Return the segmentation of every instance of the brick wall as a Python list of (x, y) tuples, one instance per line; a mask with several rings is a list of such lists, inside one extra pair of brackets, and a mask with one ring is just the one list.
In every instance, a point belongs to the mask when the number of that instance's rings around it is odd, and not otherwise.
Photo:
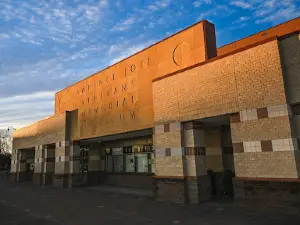
[(298, 160), (295, 154), (298, 149), (297, 140), (291, 128), (290, 120), (292, 116), (290, 106), (287, 104), (279, 49), (277, 40), (271, 40), (265, 43), (220, 59), (210, 62), (163, 79), (154, 81), (153, 85), (154, 107), (154, 117), (156, 125), (170, 121), (185, 121), (220, 115), (237, 113), (238, 118), (231, 118), (231, 128), (234, 156), (234, 164), (236, 176), (241, 177), (251, 177), (298, 178)]
[(154, 118), (155, 123), (163, 123), (176, 120), (185, 121), (230, 113), (237, 112), (247, 109), (284, 104), (286, 103), (280, 59), (277, 39), (235, 54), (194, 68), (154, 82), (153, 84)]
[(16, 130), (13, 135), (13, 148), (18, 149), (34, 147), (39, 145), (56, 143), (58, 141), (65, 141), (66, 135), (66, 113), (62, 113), (40, 121), (26, 127)]
[(170, 123), (172, 124), (158, 125), (154, 129), (153, 141), (155, 150), (155, 171), (156, 175), (161, 176), (177, 176), (181, 177), (183, 176), (182, 149), (182, 125), (179, 123)]

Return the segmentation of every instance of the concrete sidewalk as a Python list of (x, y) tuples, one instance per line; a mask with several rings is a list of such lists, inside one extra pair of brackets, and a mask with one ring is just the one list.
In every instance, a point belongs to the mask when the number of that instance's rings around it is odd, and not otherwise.
[(128, 196), (139, 198), (144, 198), (153, 199), (153, 190), (147, 189), (142, 189), (130, 187), (122, 187), (106, 185), (100, 185), (102, 186), (86, 187), (87, 190), (99, 192), (106, 194), (108, 194), (115, 195), (113, 194)]

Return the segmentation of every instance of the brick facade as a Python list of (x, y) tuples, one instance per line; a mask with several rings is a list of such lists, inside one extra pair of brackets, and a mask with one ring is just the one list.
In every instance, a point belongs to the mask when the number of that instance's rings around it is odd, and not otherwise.
[[(54, 186), (69, 187), (80, 185), (116, 184), (121, 182), (125, 186), (153, 188), (156, 199), (177, 202), (201, 203), (225, 192), (231, 192), (233, 175), (233, 184), (236, 199), (263, 199), (264, 203), (270, 200), (262, 195), (271, 196), (272, 190), (280, 196), (280, 204), (296, 196), (299, 184), (300, 168), (300, 79), (299, 75), (300, 67), (300, 18), (263, 32), (264, 37), (258, 34), (221, 48), (216, 56), (215, 35), (214, 26), (206, 21), (200, 23), (159, 43), (56, 94), (56, 112), (54, 116), (19, 130), (14, 135), (14, 149), (12, 159), (13, 180), (19, 181), (33, 179), (35, 183), (42, 184), (52, 183)], [(141, 176), (117, 174), (111, 174), (106, 172), (104, 149), (109, 148), (131, 146), (136, 144), (153, 144), (155, 155), (155, 174), (145, 174)], [(85, 174), (80, 168), (82, 157), (81, 146), (88, 143), (87, 170)], [(35, 170), (33, 175), (26, 170), (27, 160), (35, 160)], [(152, 128), (152, 134), (127, 136), (132, 131), (139, 133)], [(182, 50), (176, 53), (177, 47)]]

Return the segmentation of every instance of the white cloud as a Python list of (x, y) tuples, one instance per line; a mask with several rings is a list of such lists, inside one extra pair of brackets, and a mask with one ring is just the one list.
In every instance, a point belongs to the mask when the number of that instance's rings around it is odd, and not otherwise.
[(112, 31), (123, 31), (128, 30), (131, 26), (133, 24), (136, 22), (136, 18), (137, 17), (134, 16), (130, 17), (126, 19), (120, 23), (115, 25), (111, 30)]
[(28, 94), (22, 95), (18, 95), (5, 98), (0, 98), (0, 105), (8, 103), (16, 102), (21, 101), (30, 101), (43, 99), (48, 98), (53, 98), (54, 94), (55, 96), (56, 91), (42, 91), (44, 92), (39, 92)]
[(254, 17), (256, 17), (256, 23), (259, 24), (269, 22), (273, 24), (277, 24), (297, 17), (300, 16), (300, 9), (298, 5), (297, 7), (297, 0), (287, 0), (283, 1), (275, 0), (269, 0), (267, 1), (260, 1), (260, 4), (257, 5), (254, 13)]
[(244, 16), (241, 17), (237, 20), (232, 22), (232, 24), (236, 24), (239, 23), (244, 22), (250, 19), (250, 17)]
[(54, 108), (54, 103), (55, 91), (44, 91), (42, 92), (36, 92), (28, 94), (22, 95), (18, 95), (4, 98), (0, 98), (0, 129), (4, 129), (10, 126), (17, 128), (25, 126), (37, 120), (53, 114)]
[(106, 0), (100, 0), (100, 5), (105, 6), (107, 6), (108, 5), (108, 1)]
[(242, 16), (244, 17), (240, 17), (240, 21), (245, 21), (250, 19), (250, 17)]
[(135, 45), (131, 46), (126, 48), (124, 44), (124, 46), (120, 45), (116, 48), (118, 48), (118, 50), (124, 49), (123, 50), (119, 55), (115, 57), (111, 60), (110, 61), (109, 65), (115, 64), (116, 63), (138, 52), (156, 42), (153, 40), (151, 40), (149, 41)]
[(257, 24), (268, 22), (274, 23), (278, 22), (282, 22), (300, 16), (300, 11), (299, 11), (293, 6), (290, 7), (282, 9), (279, 9), (279, 10), (275, 12), (270, 15), (256, 21)]
[(250, 3), (243, 1), (237, 0), (239, 1), (231, 1), (230, 4), (243, 9), (248, 9), (252, 8), (252, 5)]
[(171, 1), (172, 0), (157, 0), (153, 3), (155, 4), (148, 5), (148, 9), (154, 11), (164, 8), (168, 7), (170, 5)]
[(201, 2), (199, 1), (195, 1), (194, 3), (193, 1), (193, 6), (198, 8), (199, 7), (201, 6)]
[[(14, 21), (18, 22), (9, 30), (11, 35), (18, 33), (13, 37), (18, 38), (23, 42), (35, 44), (40, 44), (43, 39), (51, 40), (55, 42), (64, 43), (77, 42), (83, 40), (78, 40), (74, 34), (85, 34), (85, 36), (94, 30), (99, 28), (99, 24), (102, 18), (106, 13), (108, 6), (107, 0), (100, 0), (95, 3), (81, 3), (71, 7), (67, 2), (45, 1), (33, 0), (30, 4), (25, 1), (0, 1), (0, 19), (9, 22)], [(20, 33), (20, 28), (25, 32), (33, 33), (35, 35), (32, 36)]]
[(122, 49), (122, 45), (118, 44), (114, 44), (110, 46), (108, 52), (110, 55), (115, 53), (121, 50)]
[(212, 4), (212, 0), (201, 0), (193, 2), (193, 6), (197, 8), (201, 6), (203, 4)]
[(228, 15), (234, 12), (234, 10), (230, 9), (228, 6), (224, 5), (217, 5), (211, 8), (212, 9), (206, 10), (207, 11), (201, 13), (197, 19), (197, 21), (205, 19), (212, 21), (210, 17), (214, 16), (218, 16), (220, 18)]
[(121, 24), (125, 25), (129, 25), (133, 24), (136, 20), (136, 18), (135, 17), (131, 17), (127, 19)]
[(0, 38), (9, 38), (11, 36), (9, 35), (4, 33), (0, 33)]

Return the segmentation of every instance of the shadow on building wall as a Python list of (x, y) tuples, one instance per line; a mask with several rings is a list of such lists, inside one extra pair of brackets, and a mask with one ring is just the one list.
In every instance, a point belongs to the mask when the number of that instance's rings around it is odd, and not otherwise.
[(287, 101), (290, 106), (291, 104), (291, 109), (293, 116), (290, 117), (290, 122), (292, 129), (292, 135), (294, 147), (296, 151), (294, 151), (296, 163), (298, 178), (300, 177), (300, 131), (300, 33), (294, 33), (287, 36), (280, 38), (279, 43), (279, 47), (284, 78), (284, 82), (285, 86)]

